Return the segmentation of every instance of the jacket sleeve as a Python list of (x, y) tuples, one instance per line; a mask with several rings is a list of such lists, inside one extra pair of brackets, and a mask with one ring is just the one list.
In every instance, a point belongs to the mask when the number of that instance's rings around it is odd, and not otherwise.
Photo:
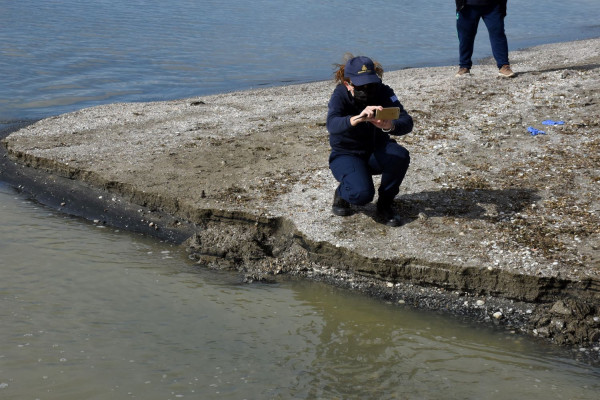
[(411, 132), (413, 128), (413, 118), (409, 115), (400, 102), (392, 89), (386, 86), (387, 91), (386, 98), (387, 100), (381, 106), (388, 107), (400, 107), (400, 113), (399, 118), (393, 121), (394, 125), (394, 128), (389, 134), (398, 136), (405, 135)]
[(501, 0), (500, 2), (500, 6), (501, 12), (503, 17), (506, 17), (507, 13), (507, 0)]
[[(334, 92), (329, 102), (326, 126), (329, 133), (334, 136), (354, 131), (359, 128), (351, 126), (350, 120), (351, 114), (348, 109), (344, 105), (343, 90), (337, 89)], [(412, 131), (413, 125), (412, 117), (408, 114), (390, 87), (384, 86), (380, 104), (384, 107), (400, 107), (400, 114), (398, 119), (394, 120), (394, 129), (389, 134), (398, 136), (407, 134)]]
[(331, 134), (339, 134), (347, 131), (352, 128), (350, 121), (351, 116), (344, 109), (343, 99), (342, 98), (339, 90), (335, 90), (328, 104), (328, 111), (326, 123), (327, 130)]
[(457, 12), (461, 10), (465, 7), (466, 1), (464, 0), (455, 0), (456, 6), (456, 10)]
[(413, 128), (413, 119), (401, 105), (400, 106), (401, 109), (399, 119), (394, 120), (394, 128), (389, 134), (399, 136), (405, 135), (411, 132)]
[[(505, 17), (507, 13), (507, 0), (500, 0), (499, 2), (501, 9), (502, 16)], [(455, 0), (456, 7), (456, 11), (458, 12), (462, 10), (466, 4), (466, 0)]]

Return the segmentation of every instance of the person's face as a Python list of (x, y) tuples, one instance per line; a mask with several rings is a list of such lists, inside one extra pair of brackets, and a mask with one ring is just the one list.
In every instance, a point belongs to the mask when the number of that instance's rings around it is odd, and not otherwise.
[(357, 86), (349, 82), (344, 82), (347, 89), (358, 103), (368, 105), (369, 102), (373, 97), (376, 91), (378, 84), (376, 83), (372, 83), (364, 85)]

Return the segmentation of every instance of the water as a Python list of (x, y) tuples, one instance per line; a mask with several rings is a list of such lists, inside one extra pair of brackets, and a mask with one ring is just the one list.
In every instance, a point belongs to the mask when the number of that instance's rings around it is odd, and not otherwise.
[[(600, 388), (600, 370), (576, 361), (572, 355), (524, 338), (422, 312), (415, 312), (326, 286), (307, 282), (270, 285), (239, 285), (237, 275), (197, 269), (176, 246), (64, 216), (26, 200), (0, 184), (0, 399), (216, 398), (221, 399), (290, 398), (386, 398), (595, 399)], [(413, 66), (455, 64), (456, 48), (453, 1), (369, 1), (327, 2), (309, 0), (301, 3), (270, 0), (142, 1), (0, 0), (0, 128), (111, 101), (167, 100), (256, 87), (330, 79), (333, 64), (347, 51), (373, 56), (389, 70)], [(543, 43), (600, 36), (600, 27), (590, 15), (599, 15), (600, 4), (597, 0), (545, 1), (510, 0), (507, 28), (511, 50)], [(482, 26), (476, 46), (476, 57), (490, 56), (485, 30)]]
[(337, 398), (462, 399), (596, 399), (600, 386), (600, 369), (575, 361), (569, 354), (516, 335), (457, 321), (436, 314), (417, 312), (317, 283), (301, 282), (241, 285), (236, 274), (196, 268), (180, 248), (131, 233), (105, 228), (46, 209), (22, 197), (6, 186), (0, 185), (0, 252), (2, 256), (0, 272), (0, 399), (171, 399), (182, 398), (225, 399), (325, 399)]
[[(340, 62), (344, 51), (368, 55), (378, 60), (388, 70), (427, 65), (456, 65), (458, 56), (454, 4), (451, 0), (411, 1), (374, 0), (366, 4), (361, 1), (327, 2), (312, 0), (298, 2), (274, 0), (205, 0), (201, 1), (115, 0), (78, 1), (72, 0), (0, 0), (0, 122), (37, 119), (103, 103), (176, 99), (261, 86), (331, 79), (332, 63)], [(546, 0), (542, 3), (526, 0), (510, 0), (506, 23), (510, 50), (543, 43), (600, 37), (600, 25), (594, 16), (600, 15), (600, 2), (596, 0)], [(487, 33), (482, 23), (474, 56), (483, 58), (491, 55)]]

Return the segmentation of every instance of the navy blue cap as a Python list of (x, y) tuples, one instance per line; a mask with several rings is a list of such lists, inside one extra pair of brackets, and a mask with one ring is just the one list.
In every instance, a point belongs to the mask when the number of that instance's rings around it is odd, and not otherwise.
[(376, 73), (373, 61), (369, 57), (359, 56), (351, 59), (346, 62), (344, 70), (344, 77), (349, 78), (354, 86), (360, 86), (372, 83), (381, 83), (381, 80)]

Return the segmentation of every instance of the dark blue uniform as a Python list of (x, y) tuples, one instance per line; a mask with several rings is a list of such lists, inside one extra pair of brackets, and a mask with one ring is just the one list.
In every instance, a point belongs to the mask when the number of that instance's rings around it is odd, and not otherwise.
[(327, 127), (332, 151), (329, 160), (330, 168), (336, 180), (340, 182), (339, 195), (345, 200), (354, 205), (363, 205), (372, 201), (375, 193), (372, 175), (382, 174), (379, 196), (379, 202), (391, 203), (397, 194), (410, 162), (409, 152), (390, 138), (390, 134), (398, 136), (408, 134), (413, 128), (412, 118), (404, 109), (391, 88), (379, 83), (370, 105), (380, 105), (384, 107), (400, 107), (400, 116), (395, 122), (392, 131), (386, 133), (368, 122), (363, 122), (354, 127), (350, 124), (350, 117), (360, 114), (364, 107), (356, 104), (353, 97), (344, 85), (337, 85), (328, 104)]
[(472, 56), (474, 49), (474, 43), (478, 28), (479, 20), (483, 19), (488, 31), (493, 55), (499, 69), (504, 65), (509, 65), (507, 38), (505, 32), (504, 19), (506, 15), (507, 4), (507, 0), (456, 0), (457, 18), (457, 31), (459, 39), (459, 67), (470, 69), (472, 66)]

